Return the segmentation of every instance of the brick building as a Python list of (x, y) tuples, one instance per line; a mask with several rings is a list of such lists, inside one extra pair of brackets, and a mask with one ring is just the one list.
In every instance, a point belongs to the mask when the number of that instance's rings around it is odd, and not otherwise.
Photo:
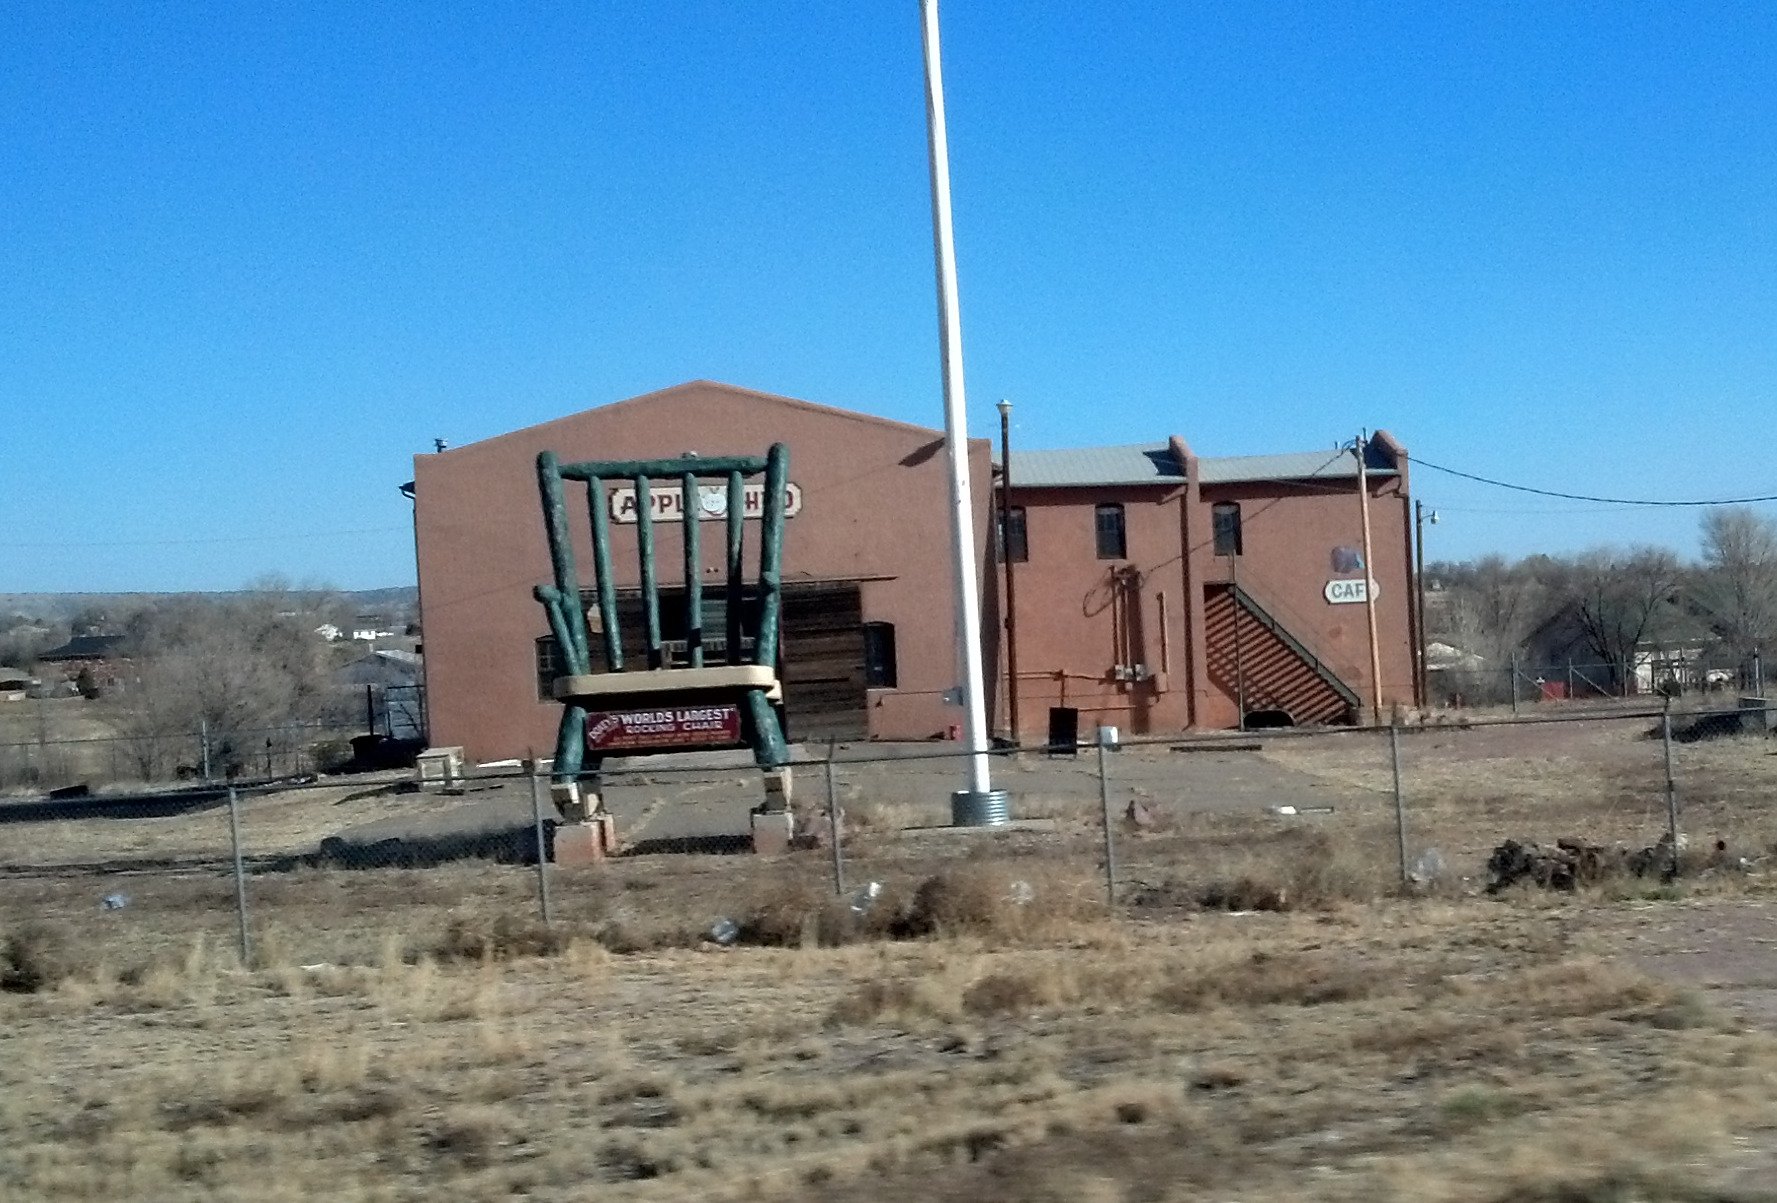
[(1374, 690), (1364, 590), (1375, 580), (1383, 706), (1414, 703), (1411, 525), (1405, 450), (1384, 432), (1366, 446), (1373, 563), (1365, 574), (1356, 458), (1349, 450), (1243, 457), (1199, 457), (1178, 437), (1153, 445), (1013, 453), (1009, 489), (1012, 569), (1017, 576), (1013, 623), (1018, 649), (1020, 724), (1026, 735), (1041, 732), (1049, 705), (1078, 708), (1083, 722), (1109, 724), (1138, 733), (1237, 727), (1241, 709), (1261, 722), (1340, 723), (1372, 704)]
[[(1013, 623), (1002, 623), (1003, 569), (991, 547), (998, 476), (988, 441), (971, 439), (968, 455), (978, 513), (976, 554), (988, 640), (986, 672), (998, 730), (1006, 727), (1005, 632), (1016, 632), (1021, 734), (1040, 739), (1053, 706), (1077, 708), (1083, 725), (1113, 724), (1133, 733), (1236, 726), (1240, 705), (1303, 723), (1341, 721), (1372, 701), (1363, 580), (1376, 580), (1384, 704), (1414, 700), (1406, 453), (1384, 433), (1367, 446), (1375, 565), (1363, 573), (1355, 458), (1350, 452), (1217, 459), (1196, 457), (1179, 438), (1153, 446), (1012, 453), (1009, 540), (1018, 601)], [(692, 382), (415, 460), (413, 495), (431, 740), (484, 760), (549, 751), (560, 712), (547, 687), (555, 671), (553, 642), (531, 586), (551, 579), (533, 467), (542, 449), (575, 461), (762, 452), (774, 440), (790, 447), (790, 517), (786, 520), (782, 668), (791, 740), (922, 739), (946, 736), (962, 718), (943, 695), (956, 681), (944, 437), (939, 431), (710, 382)], [(613, 524), (617, 586), (627, 598), (637, 587), (634, 528)], [(661, 563), (678, 562), (671, 525), (662, 527)], [(663, 591), (663, 617), (677, 612)]]

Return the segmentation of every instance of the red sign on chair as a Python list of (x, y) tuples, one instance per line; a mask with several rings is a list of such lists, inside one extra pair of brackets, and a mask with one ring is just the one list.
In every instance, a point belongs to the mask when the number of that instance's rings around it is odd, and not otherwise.
[(724, 747), (742, 743), (740, 710), (736, 704), (711, 705), (590, 713), (586, 717), (586, 746), (589, 751), (617, 751), (633, 749)]

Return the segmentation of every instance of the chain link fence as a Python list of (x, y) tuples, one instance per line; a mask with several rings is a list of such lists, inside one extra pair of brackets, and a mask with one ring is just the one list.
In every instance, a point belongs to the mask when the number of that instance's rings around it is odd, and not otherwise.
[(1521, 655), (1506, 663), (1489, 664), (1471, 656), (1472, 663), (1438, 663), (1427, 666), (1426, 699), (1431, 707), (1451, 710), (1509, 708), (1520, 714), (1533, 707), (1578, 711), (1669, 696), (1692, 699), (1695, 704), (1727, 706), (1740, 696), (1763, 696), (1765, 685), (1762, 661), (1756, 656), (1743, 660), (1704, 655), (1699, 648), (1676, 651), (1647, 650), (1621, 662), (1561, 658), (1544, 660)]
[(826, 940), (863, 927), (918, 935), (911, 915), (965, 878), (994, 905), (1030, 913), (1110, 906), (1134, 918), (1193, 912), (1339, 907), (1407, 893), (1480, 893), (1499, 888), (1664, 890), (1679, 881), (1755, 870), (1777, 839), (1763, 804), (1777, 778), (1767, 709), (1671, 707), (1670, 703), (1598, 716), (1551, 716), (1410, 726), (1197, 735), (1061, 748), (1001, 748), (993, 754), (995, 784), (1011, 792), (1013, 821), (999, 828), (951, 827), (948, 796), (963, 775), (963, 754), (948, 745), (800, 747), (793, 771), (793, 840), (784, 855), (751, 855), (751, 823), (763, 796), (757, 769), (724, 757), (633, 760), (600, 780), (620, 838), (616, 854), (594, 865), (565, 865), (554, 854), (562, 829), (544, 775), (504, 765), (423, 790), (410, 772), (0, 800), (0, 929), (53, 920), (120, 976), (203, 946), (229, 949), (250, 964), (298, 966), (485, 954), (499, 942), (590, 939), (617, 951), (708, 942)]

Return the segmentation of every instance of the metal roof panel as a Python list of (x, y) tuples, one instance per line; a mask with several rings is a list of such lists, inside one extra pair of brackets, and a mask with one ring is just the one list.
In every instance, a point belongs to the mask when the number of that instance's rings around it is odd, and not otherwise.
[[(1135, 444), (1127, 445), (1013, 452), (1013, 487), (1080, 487), (1147, 484), (1173, 486), (1185, 483), (1168, 444)], [(1356, 463), (1348, 451), (1330, 449), (1323, 451), (1228, 457), (1198, 457), (1200, 480), (1204, 485), (1312, 479), (1355, 479)], [(1395, 471), (1382, 449), (1372, 444), (1367, 448), (1366, 467), (1373, 474), (1392, 475)]]
[(1167, 445), (1134, 444), (1128, 445), (1014, 452), (1012, 468), (1012, 487), (1079, 486), (1101, 485), (1184, 484), (1184, 479)]

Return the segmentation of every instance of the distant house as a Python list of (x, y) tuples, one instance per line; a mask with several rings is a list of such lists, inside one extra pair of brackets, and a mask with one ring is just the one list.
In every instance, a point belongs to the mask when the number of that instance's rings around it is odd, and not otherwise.
[(1704, 623), (1675, 604), (1665, 608), (1649, 622), (1650, 636), (1638, 644), (1624, 664), (1604, 663), (1590, 640), (1576, 608), (1570, 604), (1558, 610), (1533, 631), (1526, 641), (1521, 671), (1528, 678), (1567, 683), (1574, 695), (1651, 693), (1669, 681), (1688, 689), (1709, 686), (1717, 641)]
[(28, 696), (30, 689), (38, 683), (30, 674), (20, 669), (9, 667), (0, 667), (0, 702), (22, 701)]
[(83, 634), (73, 636), (69, 641), (40, 655), (39, 663), (56, 665), (68, 680), (75, 680), (83, 670), (88, 672), (92, 681), (101, 688), (116, 688), (126, 681), (129, 658), (123, 651), (125, 636), (118, 634)]
[(1431, 672), (1443, 672), (1456, 671), (1475, 672), (1484, 671), (1488, 666), (1485, 657), (1444, 642), (1432, 641), (1425, 647), (1426, 669)]
[(334, 676), (338, 685), (355, 693), (365, 715), (365, 722), (376, 733), (399, 739), (424, 740), (423, 657), (411, 652), (390, 649), (371, 651), (342, 666)]
[(398, 637), (400, 633), (393, 624), (361, 617), (349, 628), (343, 628), (333, 623), (325, 623), (315, 629), (315, 633), (331, 643), (345, 639), (361, 642), (372, 643), (384, 639)]

